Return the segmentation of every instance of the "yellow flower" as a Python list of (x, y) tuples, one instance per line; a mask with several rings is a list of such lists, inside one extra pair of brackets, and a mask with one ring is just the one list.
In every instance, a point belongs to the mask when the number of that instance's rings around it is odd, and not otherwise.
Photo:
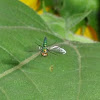
[[(33, 10), (37, 11), (38, 14), (43, 14), (43, 9), (39, 9), (41, 4), (40, 1), (41, 0), (19, 0), (22, 2), (33, 9)], [(51, 8), (50, 7), (46, 7), (45, 10), (48, 12)]]
[(35, 10), (39, 10), (38, 9), (40, 6), (40, 0), (19, 0), (30, 7)]
[[(43, 9), (39, 10), (38, 9), (38, 14), (41, 14), (39, 15), (43, 14)], [(47, 12), (50, 11), (51, 7), (46, 7), (46, 10)]]
[(77, 30), (76, 34), (79, 35), (89, 38), (93, 40), (98, 41), (97, 34), (95, 30), (89, 25), (88, 24), (84, 31), (83, 33), (83, 28), (82, 27)]

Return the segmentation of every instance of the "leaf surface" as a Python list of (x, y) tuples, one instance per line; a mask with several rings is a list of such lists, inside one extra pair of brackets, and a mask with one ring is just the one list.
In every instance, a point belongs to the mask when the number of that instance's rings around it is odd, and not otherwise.
[(66, 39), (73, 41), (79, 41), (85, 43), (91, 43), (95, 42), (91, 40), (82, 36), (75, 35), (72, 30), (72, 28), (76, 28), (76, 25), (88, 15), (91, 11), (86, 12), (81, 14), (76, 14), (73, 16), (72, 16), (66, 20), (62, 18), (55, 16), (51, 14), (46, 13), (41, 16), (46, 22), (51, 30), (53, 31), (53, 34), (61, 38)]
[[(26, 6), (18, 1), (16, 0), (1, 0), (0, 3), (0, 100), (92, 100), (90, 99), (95, 100), (100, 98), (100, 88), (99, 82), (100, 78), (99, 76), (100, 74), (100, 61), (99, 63), (100, 57), (100, 43), (83, 44), (77, 42), (63, 41), (63, 39), (56, 36), (55, 36), (53, 31), (52, 31), (44, 20), (31, 9)], [(48, 52), (48, 56), (46, 57), (42, 57), (39, 50), (35, 49), (38, 48), (37, 43), (41, 45), (42, 45), (42, 42), (45, 36), (47, 37), (48, 41), (48, 45), (58, 45), (66, 50), (68, 52), (64, 55), (53, 55), (52, 53)], [(30, 48), (34, 48), (32, 53), (26, 51), (26, 49), (32, 49)], [(56, 40), (57, 44), (53, 44)]]

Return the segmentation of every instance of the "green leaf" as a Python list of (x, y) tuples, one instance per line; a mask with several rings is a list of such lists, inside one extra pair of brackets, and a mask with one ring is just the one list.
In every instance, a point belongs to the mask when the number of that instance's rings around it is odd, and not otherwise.
[(66, 39), (73, 41), (79, 41), (85, 43), (92, 43), (93, 41), (87, 38), (80, 36), (75, 35), (72, 31), (73, 30), (69, 28), (76, 27), (77, 24), (90, 13), (90, 12), (91, 11), (87, 12), (83, 14), (83, 13), (78, 15), (74, 15), (78, 17), (75, 17), (75, 20), (74, 17), (72, 17), (68, 19), (67, 20), (67, 21), (60, 17), (55, 16), (51, 14), (46, 13), (40, 16), (46, 21), (46, 22), (51, 30), (53, 31), (53, 34), (61, 38)]
[[(54, 33), (50, 27), (50, 30), (46, 22), (30, 8), (29, 8), (20, 2), (16, 0), (1, 0), (0, 3), (0, 100), (98, 100), (100, 97), (99, 93), (100, 93), (99, 77), (100, 75), (100, 61), (99, 63), (100, 57), (100, 43), (83, 44), (78, 42), (73, 42), (65, 40), (54, 35)], [(52, 44), (56, 41), (58, 42), (57, 43), (53, 45), (58, 45), (63, 48), (68, 52), (64, 55), (55, 55), (49, 52), (48, 51), (48, 56), (46, 57), (41, 56), (40, 51), (35, 49), (33, 53), (27, 52), (26, 48), (31, 49), (33, 46), (33, 48), (37, 48), (39, 47), (35, 44), (37, 43), (41, 45), (42, 42), (45, 36), (47, 37), (48, 41), (48, 45)]]
[(63, 18), (57, 17), (53, 15), (48, 13), (45, 13), (42, 15), (41, 16), (46, 22), (51, 30), (53, 30), (54, 34), (57, 34), (55, 33), (60, 34), (60, 36), (65, 37), (66, 32), (65, 27), (65, 20)]
[[(69, 25), (66, 26), (69, 27), (70, 27), (70, 23), (70, 19), (74, 20), (72, 19), (76, 20), (74, 21), (80, 20), (81, 22), (79, 24), (77, 23), (78, 25), (73, 28), (73, 32), (74, 32), (78, 29), (83, 26), (84, 21), (83, 19), (83, 22), (81, 18), (83, 17), (84, 18), (86, 14), (87, 16), (86, 16), (88, 19), (88, 23), (97, 33), (99, 40), (100, 38), (99, 32), (100, 34), (99, 25), (99, 14), (100, 10), (99, 12), (100, 7), (99, 4), (99, 0), (91, 0), (93, 1), (89, 0), (72, 0), (66, 1), (68, 0), (63, 0), (63, 4), (60, 10), (59, 9), (61, 16), (62, 16), (68, 21), (67, 24), (69, 24)], [(71, 23), (72, 25), (72, 26), (76, 24), (76, 22), (72, 21), (71, 22), (74, 22), (72, 23)], [(91, 14), (88, 14), (88, 11), (92, 11)], [(80, 14), (81, 15), (82, 13), (82, 17), (81, 16), (77, 16), (79, 17), (76, 16)], [(73, 17), (73, 19), (72, 18), (70, 17)], [(87, 14), (86, 13), (87, 11)]]
[(100, 40), (100, 36), (99, 32), (100, 34), (99, 21), (99, 11), (93, 11), (88, 17), (89, 21), (88, 24), (92, 26), (91, 27), (95, 30), (96, 30), (99, 40)]
[(78, 13), (82, 13), (89, 10), (94, 10), (92, 11), (97, 10), (98, 10), (99, 6), (99, 0), (91, 0), (93, 1), (89, 0), (68, 0), (70, 1), (66, 0), (63, 0), (63, 5), (60, 11), (61, 15), (65, 16), (63, 17), (67, 16), (68, 16), (68, 17)]
[(86, 17), (91, 13), (91, 9), (90, 11), (85, 11), (87, 12), (75, 14), (67, 18), (66, 19), (66, 29), (69, 30), (70, 30), (78, 24), (83, 20), (86, 18), (84, 17)]

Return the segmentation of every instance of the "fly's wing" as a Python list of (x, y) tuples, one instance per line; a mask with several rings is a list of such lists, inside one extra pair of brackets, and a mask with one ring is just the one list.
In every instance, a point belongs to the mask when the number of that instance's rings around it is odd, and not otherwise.
[(66, 50), (58, 46), (52, 46), (54, 47), (50, 47), (49, 50), (51, 50), (55, 52), (61, 53), (62, 54), (66, 54)]

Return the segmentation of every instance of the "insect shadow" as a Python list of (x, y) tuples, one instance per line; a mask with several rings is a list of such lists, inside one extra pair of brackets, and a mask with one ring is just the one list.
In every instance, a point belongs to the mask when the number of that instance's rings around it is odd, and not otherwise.
[(14, 59), (7, 59), (0, 61), (4, 64), (11, 65), (15, 66), (19, 64), (19, 62)]

